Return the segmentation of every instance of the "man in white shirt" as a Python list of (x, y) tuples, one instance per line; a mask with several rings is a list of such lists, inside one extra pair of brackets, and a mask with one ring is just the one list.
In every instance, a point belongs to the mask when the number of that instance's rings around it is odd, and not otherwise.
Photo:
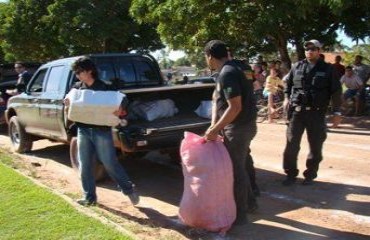
[(359, 107), (359, 95), (363, 87), (363, 82), (357, 74), (353, 72), (353, 70), (352, 66), (347, 66), (345, 69), (345, 73), (341, 78), (340, 82), (342, 83), (340, 84), (344, 84), (347, 89), (343, 95), (345, 108), (347, 104), (347, 100), (353, 98), (355, 101), (355, 115), (359, 114), (358, 113)]

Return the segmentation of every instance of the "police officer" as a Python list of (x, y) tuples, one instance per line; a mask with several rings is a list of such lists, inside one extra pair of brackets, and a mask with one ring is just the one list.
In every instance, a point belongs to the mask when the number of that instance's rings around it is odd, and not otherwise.
[(331, 98), (332, 101), (333, 114), (338, 117), (341, 115), (340, 110), (342, 89), (339, 80), (339, 76), (330, 64), (324, 62), (319, 56), (322, 45), (318, 40), (311, 40), (304, 43), (304, 47), (306, 59), (298, 62), (293, 66), (287, 77), (284, 105), (285, 109), (287, 109), (289, 122), (287, 130), (287, 141), (283, 156), (283, 167), (287, 177), (282, 183), (286, 186), (294, 184), (299, 171), (297, 167), (297, 158), (300, 148), (300, 143), (304, 130), (306, 130), (310, 151), (307, 157), (306, 164), (307, 169), (303, 173), (304, 176), (303, 185), (310, 185), (317, 176), (317, 172), (322, 158), (322, 147), (326, 137), (326, 126), (325, 115)]

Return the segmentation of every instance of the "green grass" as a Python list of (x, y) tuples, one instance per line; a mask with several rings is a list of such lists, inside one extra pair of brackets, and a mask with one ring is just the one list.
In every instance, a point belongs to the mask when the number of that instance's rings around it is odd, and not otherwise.
[(111, 227), (103, 224), (99, 221), (93, 218), (84, 215), (80, 213), (60, 197), (45, 189), (36, 185), (29, 180), (3, 164), (4, 163), (8, 165), (11, 161), (8, 157), (0, 152), (0, 239), (84, 239), (132, 239)]

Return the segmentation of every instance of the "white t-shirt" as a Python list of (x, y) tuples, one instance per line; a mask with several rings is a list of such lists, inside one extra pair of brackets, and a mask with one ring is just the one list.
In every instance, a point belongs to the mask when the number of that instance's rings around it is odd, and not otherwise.
[(350, 77), (343, 75), (340, 80), (341, 84), (345, 84), (345, 86), (349, 89), (356, 90), (354, 89), (359, 89), (363, 84), (362, 80), (356, 74), (352, 74), (352, 76)]

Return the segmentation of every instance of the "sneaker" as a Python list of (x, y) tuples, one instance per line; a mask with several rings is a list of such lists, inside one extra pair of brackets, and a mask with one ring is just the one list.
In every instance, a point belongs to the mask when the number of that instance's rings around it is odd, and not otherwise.
[(132, 192), (132, 193), (127, 195), (133, 205), (137, 205), (138, 204), (140, 200), (139, 196), (136, 192)]
[(282, 185), (286, 186), (290, 186), (294, 184), (295, 184), (296, 180), (295, 176), (294, 178), (290, 177), (287, 177), (283, 182), (282, 180)]
[(307, 185), (305, 186), (309, 185), (313, 185), (314, 184), (314, 180), (310, 178), (306, 178), (302, 181), (302, 185)]
[(77, 199), (77, 203), (83, 206), (92, 206), (96, 205), (96, 201), (92, 200), (82, 199), (78, 200)]

